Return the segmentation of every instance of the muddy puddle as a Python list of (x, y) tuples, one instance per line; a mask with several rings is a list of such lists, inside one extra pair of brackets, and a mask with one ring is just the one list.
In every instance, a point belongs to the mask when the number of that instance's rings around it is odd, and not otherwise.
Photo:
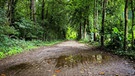
[(126, 60), (110, 54), (108, 53), (103, 52), (99, 51), (81, 51), (77, 52), (58, 56), (56, 57), (54, 56), (49, 58), (45, 58), (32, 62), (27, 63), (23, 63), (16, 65), (10, 67), (6, 69), (1, 73), (6, 75), (4, 76), (135, 76), (135, 64)]
[(60, 68), (58, 67), (65, 67), (63, 66), (70, 67), (75, 67), (79, 65), (80, 64), (94, 64), (92, 63), (102, 64), (106, 62), (110, 59), (110, 56), (104, 55), (100, 53), (98, 54), (93, 54), (86, 52), (88, 53), (81, 53), (73, 55), (74, 54), (68, 55), (64, 55), (57, 58), (56, 59), (56, 67)]

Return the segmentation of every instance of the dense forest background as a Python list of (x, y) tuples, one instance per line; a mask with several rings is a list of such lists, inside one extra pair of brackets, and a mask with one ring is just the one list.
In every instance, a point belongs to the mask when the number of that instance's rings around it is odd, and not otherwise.
[[(99, 44), (101, 47), (116, 50), (120, 50), (117, 52), (122, 53), (132, 50), (130, 51), (135, 50), (135, 18), (134, 14), (135, 12), (135, 1), (133, 0), (0, 0), (0, 57), (4, 57), (7, 55), (11, 55), (34, 47), (37, 46), (45, 45), (44, 42), (52, 41), (63, 40), (67, 39), (68, 40), (81, 40), (92, 43), (95, 45)], [(135, 51), (134, 54), (130, 52), (129, 56), (131, 54), (135, 55)]]

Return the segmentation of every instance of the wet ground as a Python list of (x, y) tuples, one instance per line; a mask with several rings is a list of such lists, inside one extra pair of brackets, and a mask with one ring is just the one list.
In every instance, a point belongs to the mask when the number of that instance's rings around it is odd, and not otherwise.
[(132, 61), (124, 59), (112, 54), (101, 51), (100, 50), (95, 48), (92, 46), (88, 46), (84, 44), (79, 43), (75, 41), (67, 41), (56, 45), (47, 47), (43, 47), (29, 51), (16, 55), (0, 60), (0, 76), (135, 76), (135, 65)]

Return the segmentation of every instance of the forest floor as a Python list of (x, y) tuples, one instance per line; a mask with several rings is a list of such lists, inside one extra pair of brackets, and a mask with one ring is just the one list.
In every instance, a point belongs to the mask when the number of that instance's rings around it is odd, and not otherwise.
[(135, 76), (135, 63), (127, 59), (119, 57), (103, 51), (92, 46), (76, 42), (77, 41), (67, 41), (51, 46), (47, 46), (38, 48), (31, 51), (27, 51), (13, 56), (7, 57), (3, 59), (0, 60), (0, 76)]

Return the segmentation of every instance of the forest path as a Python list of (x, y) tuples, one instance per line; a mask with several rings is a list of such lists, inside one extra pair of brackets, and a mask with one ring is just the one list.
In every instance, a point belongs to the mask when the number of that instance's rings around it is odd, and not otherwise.
[(121, 58), (115, 55), (101, 51), (97, 49), (92, 46), (88, 46), (84, 44), (76, 42), (77, 41), (67, 41), (51, 46), (43, 47), (29, 51), (16, 55), (0, 60), (0, 76), (135, 76), (135, 64), (132, 62), (123, 58)]

